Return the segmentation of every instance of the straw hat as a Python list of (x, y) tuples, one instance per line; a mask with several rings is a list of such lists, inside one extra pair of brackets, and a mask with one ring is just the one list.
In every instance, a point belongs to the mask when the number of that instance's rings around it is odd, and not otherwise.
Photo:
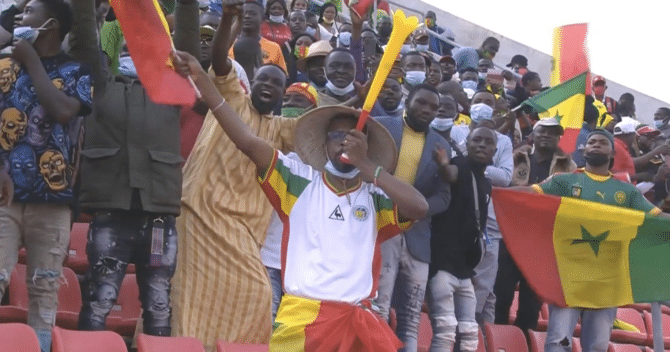
[[(302, 161), (319, 171), (325, 172), (325, 165), (328, 161), (326, 147), (327, 128), (331, 119), (337, 115), (348, 114), (358, 118), (362, 111), (343, 106), (325, 106), (308, 111), (298, 120), (295, 132), (295, 149)], [(383, 125), (372, 119), (368, 119), (366, 123), (368, 139), (368, 156), (372, 162), (383, 167), (387, 171), (392, 173), (395, 169), (397, 158), (397, 149), (393, 138)]]
[(329, 42), (321, 40), (314, 43), (310, 45), (308, 49), (308, 53), (306, 57), (297, 61), (296, 66), (301, 72), (306, 73), (307, 71), (307, 63), (311, 58), (318, 57), (324, 57), (328, 55), (333, 49)]

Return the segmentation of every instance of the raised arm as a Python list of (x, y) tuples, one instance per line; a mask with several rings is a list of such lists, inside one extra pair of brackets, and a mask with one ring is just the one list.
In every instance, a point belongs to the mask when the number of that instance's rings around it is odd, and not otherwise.
[(173, 39), (175, 47), (178, 50), (187, 52), (197, 58), (201, 56), (201, 51), (199, 27), (199, 15), (198, 0), (177, 0), (175, 6), (175, 29)]
[[(377, 186), (381, 188), (397, 207), (400, 215), (404, 218), (415, 220), (419, 220), (425, 217), (428, 212), (429, 208), (428, 204), (424, 196), (412, 186), (396, 178), (385, 170), (381, 170), (376, 180)], [(360, 171), (361, 175), (366, 182), (374, 182), (375, 176), (378, 166), (372, 163), (367, 156), (367, 145), (366, 136), (361, 132), (357, 130), (351, 130), (345, 139), (344, 150), (348, 155), (352, 165), (356, 166)]]
[(82, 106), (80, 102), (76, 99), (67, 95), (53, 84), (44, 67), (41, 60), (33, 46), (28, 41), (21, 39), (14, 47), (12, 53), (12, 57), (20, 63), (27, 71), (31, 79), (40, 104), (44, 109), (48, 117), (61, 124), (66, 124), (74, 117), (78, 115)]
[(106, 68), (103, 66), (101, 50), (98, 41), (97, 27), (95, 15), (96, 11), (95, 6), (96, 0), (78, 0), (72, 2), (73, 22), (77, 24), (72, 27), (70, 34), (70, 49), (69, 54), (76, 60), (88, 66), (91, 71), (91, 76), (94, 86), (94, 92), (101, 93), (104, 89), (106, 81)]
[(224, 131), (233, 142), (237, 148), (250, 158), (256, 165), (259, 170), (268, 170), (274, 156), (274, 149), (264, 140), (253, 134), (249, 128), (239, 116), (225, 101), (209, 77), (202, 69), (196, 58), (189, 54), (184, 52), (176, 52), (175, 57), (176, 69), (184, 76), (191, 76), (202, 94), (203, 100), (209, 107)]
[[(228, 57), (228, 53), (234, 41), (234, 39), (241, 23), (241, 17), (243, 12), (242, 8), (243, 0), (223, 0), (223, 14), (219, 25), (213, 39), (211, 47), (212, 53), (212, 67), (216, 76), (226, 76), (232, 68), (232, 63)], [(236, 30), (233, 29), (233, 24), (237, 18)]]
[(438, 164), (439, 169), (442, 176), (445, 181), (450, 184), (456, 184), (458, 180), (458, 166), (450, 164), (450, 159), (449, 152), (445, 149), (438, 145), (433, 152), (433, 157), (434, 161)]
[(355, 80), (361, 84), (365, 84), (366, 80), (365, 70), (364, 66), (363, 57), (363, 48), (361, 35), (362, 31), (363, 23), (363, 19), (358, 15), (356, 11), (350, 11), (351, 18), (352, 24), (352, 34), (350, 46), (350, 52), (355, 59), (356, 67), (356, 75)]

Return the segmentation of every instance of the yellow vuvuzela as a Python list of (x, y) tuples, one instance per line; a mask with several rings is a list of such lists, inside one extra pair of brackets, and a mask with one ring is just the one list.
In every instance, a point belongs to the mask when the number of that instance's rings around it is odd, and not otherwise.
[(365, 101), (363, 110), (371, 110), (386, 79), (407, 37), (418, 27), (419, 23), (418, 17), (412, 16), (407, 18), (402, 10), (397, 10), (394, 15), (393, 24), (393, 29), (376, 73), (368, 95)]

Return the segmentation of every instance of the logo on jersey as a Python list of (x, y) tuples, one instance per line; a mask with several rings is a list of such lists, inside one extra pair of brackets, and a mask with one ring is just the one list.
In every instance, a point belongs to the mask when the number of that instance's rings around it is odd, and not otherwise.
[(329, 219), (341, 221), (345, 221), (344, 217), (341, 210), (340, 206), (338, 205), (329, 217)]
[(571, 193), (573, 197), (580, 197), (582, 189), (580, 188), (582, 187), (574, 186), (573, 185)]
[(623, 191), (619, 191), (615, 193), (614, 196), (615, 201), (619, 204), (623, 204), (626, 200), (626, 195)]
[(355, 206), (353, 210), (353, 214), (355, 219), (360, 221), (364, 221), (368, 219), (369, 215), (369, 210), (364, 206)]

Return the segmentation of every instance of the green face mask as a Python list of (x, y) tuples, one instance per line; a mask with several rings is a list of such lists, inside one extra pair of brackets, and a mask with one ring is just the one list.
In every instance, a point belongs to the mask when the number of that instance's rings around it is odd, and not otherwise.
[(281, 108), (281, 116), (287, 118), (295, 118), (299, 117), (304, 114), (306, 110), (305, 108), (291, 107)]

